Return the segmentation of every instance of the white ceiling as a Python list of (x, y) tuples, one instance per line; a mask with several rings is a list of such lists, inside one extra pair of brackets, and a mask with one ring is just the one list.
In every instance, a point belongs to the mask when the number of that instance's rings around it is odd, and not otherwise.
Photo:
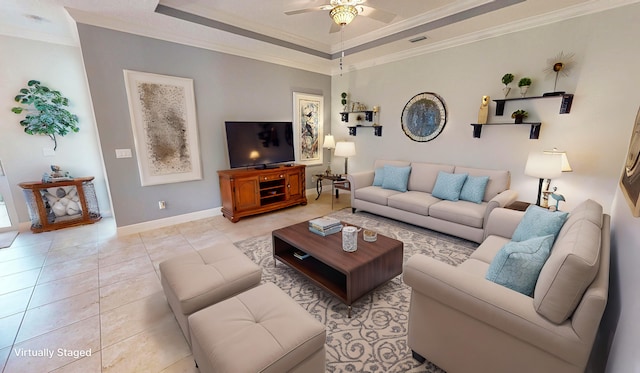
[[(368, 0), (364, 5), (396, 14), (389, 24), (361, 15), (339, 32), (329, 33), (332, 23), (327, 11), (315, 11), (286, 16), (286, 11), (310, 8), (328, 4), (328, 0), (60, 0), (2, 0), (3, 10), (0, 14), (0, 34), (69, 45), (79, 45), (75, 22), (83, 23), (262, 60), (328, 74), (339, 73), (339, 54), (345, 49), (344, 69), (359, 68), (392, 61), (445, 48), (637, 2), (640, 0)], [(427, 36), (426, 40), (414, 43), (408, 41), (419, 36)]]

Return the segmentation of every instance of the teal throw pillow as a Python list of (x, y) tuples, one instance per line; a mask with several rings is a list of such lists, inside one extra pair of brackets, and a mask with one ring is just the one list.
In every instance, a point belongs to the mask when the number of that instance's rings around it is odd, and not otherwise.
[(534, 237), (539, 237), (553, 234), (554, 240), (568, 217), (568, 212), (552, 211), (535, 205), (531, 205), (527, 209), (522, 219), (516, 228), (512, 237), (512, 241), (524, 241)]
[(409, 175), (411, 170), (411, 166), (402, 167), (398, 167), (387, 165), (385, 165), (383, 171), (384, 177), (382, 183), (382, 188), (394, 190), (402, 192), (406, 192)]
[(465, 181), (460, 193), (459, 199), (477, 203), (481, 203), (484, 197), (486, 187), (489, 180), (489, 176), (484, 176), (478, 177), (469, 175)]
[(443, 171), (439, 171), (434, 187), (432, 191), (432, 196), (441, 199), (453, 201), (458, 201), (459, 199), (461, 190), (468, 175), (467, 173), (457, 174), (448, 173)]
[(382, 186), (384, 178), (384, 168), (382, 167), (380, 167), (375, 169), (374, 179), (373, 182), (373, 186)]
[(549, 256), (554, 239), (553, 235), (533, 238), (525, 241), (517, 242), (511, 241), (503, 246), (501, 250), (497, 253), (490, 265), (485, 277), (486, 279), (521, 293), (528, 296), (532, 295), (541, 270)]

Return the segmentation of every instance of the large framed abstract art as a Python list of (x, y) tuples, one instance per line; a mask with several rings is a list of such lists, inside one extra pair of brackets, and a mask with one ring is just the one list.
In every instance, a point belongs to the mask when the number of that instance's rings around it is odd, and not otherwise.
[(142, 186), (181, 182), (202, 179), (201, 163), (200, 156), (194, 92), (192, 79), (125, 70), (124, 74), (140, 178)]
[(296, 151), (296, 162), (307, 165), (317, 165), (323, 163), (322, 141), (323, 127), (323, 96), (303, 93), (293, 92), (293, 99), (294, 144)]
[(634, 217), (640, 217), (640, 132), (640, 109), (639, 109), (632, 132), (628, 151), (620, 181), (620, 187), (630, 207), (632, 213)]

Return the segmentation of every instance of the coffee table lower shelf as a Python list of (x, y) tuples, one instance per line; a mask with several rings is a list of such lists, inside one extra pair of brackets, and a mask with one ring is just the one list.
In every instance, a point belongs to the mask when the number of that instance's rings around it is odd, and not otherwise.
[[(347, 276), (333, 268), (312, 257), (301, 259), (296, 258), (292, 253), (297, 249), (288, 245), (289, 250), (279, 251), (274, 257), (300, 273), (319, 286), (340, 299), (348, 305), (350, 312), (351, 306), (347, 297)], [(281, 244), (287, 245), (284, 241), (277, 241)]]

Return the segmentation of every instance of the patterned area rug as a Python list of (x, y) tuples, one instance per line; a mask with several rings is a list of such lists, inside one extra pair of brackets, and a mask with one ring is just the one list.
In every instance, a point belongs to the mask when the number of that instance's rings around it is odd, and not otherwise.
[[(347, 318), (347, 306), (287, 266), (279, 262), (274, 266), (271, 235), (264, 235), (235, 243), (243, 252), (263, 268), (263, 282), (274, 282), (327, 327), (327, 372), (419, 372), (440, 373), (444, 371), (429, 362), (420, 364), (412, 358), (407, 342), (408, 313), (411, 289), (402, 282), (402, 276), (398, 276), (362, 298), (353, 304), (352, 318)], [(373, 230), (384, 235), (404, 242), (404, 262), (413, 254), (422, 253), (454, 266), (464, 261), (478, 245), (472, 242), (363, 212), (352, 214), (349, 208), (330, 214), (343, 221)]]

